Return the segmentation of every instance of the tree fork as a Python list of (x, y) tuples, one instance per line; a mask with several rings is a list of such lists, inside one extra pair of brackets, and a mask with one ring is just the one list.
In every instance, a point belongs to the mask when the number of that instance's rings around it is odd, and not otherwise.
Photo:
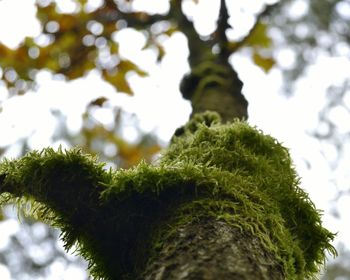
[[(248, 114), (247, 110), (248, 102), (241, 93), (243, 84), (238, 75), (229, 62), (230, 53), (227, 47), (228, 41), (225, 31), (229, 28), (228, 21), (228, 11), (224, 0), (221, 0), (221, 4), (216, 32), (212, 36), (213, 38), (207, 42), (201, 41), (198, 35), (193, 38), (188, 36), (190, 55), (189, 60), (191, 68), (191, 72), (183, 78), (180, 86), (180, 90), (184, 98), (190, 100), (192, 104), (193, 111), (191, 116), (208, 111), (214, 111), (218, 113), (224, 123), (231, 121), (236, 118), (241, 119), (248, 119)], [(193, 30), (192, 24), (187, 20), (182, 29), (187, 31), (191, 25), (191, 30)], [(213, 48), (219, 48), (218, 53), (213, 53)]]

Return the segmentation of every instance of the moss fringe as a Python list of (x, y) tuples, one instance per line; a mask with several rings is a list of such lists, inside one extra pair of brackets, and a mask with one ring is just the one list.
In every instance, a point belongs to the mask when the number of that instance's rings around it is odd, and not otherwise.
[[(151, 252), (161, 246), (162, 240), (155, 238), (162, 231), (167, 237), (172, 235), (176, 226), (201, 217), (211, 217), (228, 222), (234, 227), (249, 231), (259, 238), (267, 251), (272, 252), (283, 267), (286, 279), (316, 279), (320, 266), (324, 264), (326, 250), (336, 256), (336, 251), (330, 243), (335, 236), (322, 226), (320, 213), (306, 194), (299, 186), (299, 178), (294, 169), (287, 149), (271, 137), (244, 122), (236, 121), (231, 124), (222, 125), (216, 113), (206, 113), (196, 116), (172, 139), (172, 143), (155, 165), (150, 165), (143, 162), (129, 170), (107, 170), (93, 157), (84, 154), (78, 149), (67, 151), (48, 149), (38, 152), (32, 152), (18, 160), (4, 160), (0, 165), (0, 181), (1, 205), (12, 202), (32, 216), (62, 229), (62, 238), (67, 249), (77, 242), (79, 253), (89, 261), (91, 274), (97, 279), (124, 279), (137, 274), (144, 265)], [(164, 227), (171, 219), (173, 227)]]

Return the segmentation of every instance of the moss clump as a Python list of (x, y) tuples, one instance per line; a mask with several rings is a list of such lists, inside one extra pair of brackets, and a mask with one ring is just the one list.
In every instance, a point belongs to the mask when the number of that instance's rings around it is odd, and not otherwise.
[(325, 258), (325, 251), (336, 252), (330, 243), (334, 235), (322, 227), (320, 215), (304, 191), (298, 187), (299, 179), (291, 165), (291, 160), (287, 150), (273, 138), (262, 133), (244, 122), (237, 121), (223, 126), (215, 113), (205, 113), (194, 118), (173, 138), (172, 143), (156, 165), (141, 163), (134, 168), (127, 170), (106, 171), (96, 160), (75, 150), (65, 152), (48, 149), (40, 153), (34, 152), (17, 161), (4, 161), (0, 166), (0, 190), (6, 200), (13, 197), (30, 198), (34, 207), (32, 212), (63, 229), (63, 238), (68, 247), (77, 241), (82, 255), (89, 260), (92, 274), (97, 278), (114, 279), (131, 278), (140, 273), (149, 255), (162, 241), (158, 239), (159, 232), (171, 237), (173, 230), (162, 225), (170, 222), (174, 226), (202, 217), (210, 217), (223, 220), (235, 227), (250, 231), (259, 238), (265, 247), (282, 265), (286, 279), (303, 279), (314, 278)]

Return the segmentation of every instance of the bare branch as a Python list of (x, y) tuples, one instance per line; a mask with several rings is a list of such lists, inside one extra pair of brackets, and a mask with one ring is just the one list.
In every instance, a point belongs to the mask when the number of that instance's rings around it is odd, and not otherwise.
[(170, 4), (171, 4), (170, 12), (169, 13), (169, 17), (172, 18), (179, 28), (180, 31), (184, 33), (188, 40), (188, 45), (190, 54), (189, 61), (191, 67), (199, 64), (211, 51), (212, 47), (212, 43), (208, 41), (203, 41), (195, 29), (193, 22), (188, 19), (182, 10), (182, 0), (171, 0)]
[(227, 47), (228, 41), (226, 34), (226, 31), (230, 26), (228, 22), (229, 16), (225, 0), (221, 0), (221, 4), (220, 8), (219, 17), (217, 23), (217, 29), (216, 33), (218, 38), (220, 50), (220, 54), (224, 60), (227, 60), (228, 55), (229, 55)]

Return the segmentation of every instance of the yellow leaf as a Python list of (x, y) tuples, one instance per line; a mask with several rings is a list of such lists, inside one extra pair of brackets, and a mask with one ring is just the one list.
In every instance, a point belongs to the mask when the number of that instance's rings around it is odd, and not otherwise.
[(158, 48), (158, 53), (157, 60), (158, 62), (162, 60), (165, 55), (165, 51), (164, 47), (160, 44), (156, 44), (157, 50)]
[(49, 68), (48, 69), (53, 71), (54, 72), (58, 72), (56, 71), (60, 68), (58, 63), (57, 59), (53, 58), (51, 58), (47, 60), (45, 64), (45, 68)]
[(252, 47), (260, 47), (267, 48), (271, 46), (272, 41), (270, 37), (268, 36), (267, 31), (267, 25), (262, 23), (258, 23), (246, 41), (245, 44)]
[(231, 41), (227, 43), (227, 49), (231, 52), (235, 52), (237, 49), (238, 47), (239, 49), (240, 45), (239, 43), (234, 41)]
[(11, 49), (0, 43), (0, 56), (2, 59), (7, 57), (10, 56), (11, 52), (12, 54), (13, 52)]
[(58, 53), (62, 52), (64, 50), (68, 50), (72, 48), (78, 44), (77, 37), (75, 33), (73, 32), (66, 32), (64, 33), (62, 32), (57, 33), (60, 34), (59, 40), (56, 40), (55, 45), (56, 48)]
[(177, 26), (173, 25), (175, 26), (172, 26), (163, 33), (167, 35), (169, 36), (173, 35), (175, 32), (179, 31)]
[(265, 57), (260, 55), (259, 53), (255, 52), (254, 52), (253, 56), (253, 60), (256, 65), (263, 69), (266, 73), (270, 71), (273, 66), (275, 65), (276, 61), (271, 57)]
[(109, 42), (110, 50), (111, 54), (118, 54), (119, 52), (119, 44), (115, 42), (111, 41)]
[(120, 72), (125, 75), (126, 73), (130, 71), (134, 71), (140, 76), (146, 76), (147, 74), (146, 72), (140, 69), (137, 65), (132, 62), (128, 60), (121, 60), (117, 67), (118, 67), (119, 72)]
[(109, 73), (105, 70), (102, 74), (104, 79), (112, 85), (119, 91), (124, 92), (130, 95), (132, 95), (132, 91), (130, 87), (128, 82), (126, 81), (125, 76), (126, 75), (119, 71), (118, 71), (115, 73)]
[(59, 29), (62, 33), (71, 31), (72, 29), (73, 28), (78, 25), (78, 18), (75, 16), (65, 14), (61, 14), (57, 19), (58, 25), (59, 23)]

